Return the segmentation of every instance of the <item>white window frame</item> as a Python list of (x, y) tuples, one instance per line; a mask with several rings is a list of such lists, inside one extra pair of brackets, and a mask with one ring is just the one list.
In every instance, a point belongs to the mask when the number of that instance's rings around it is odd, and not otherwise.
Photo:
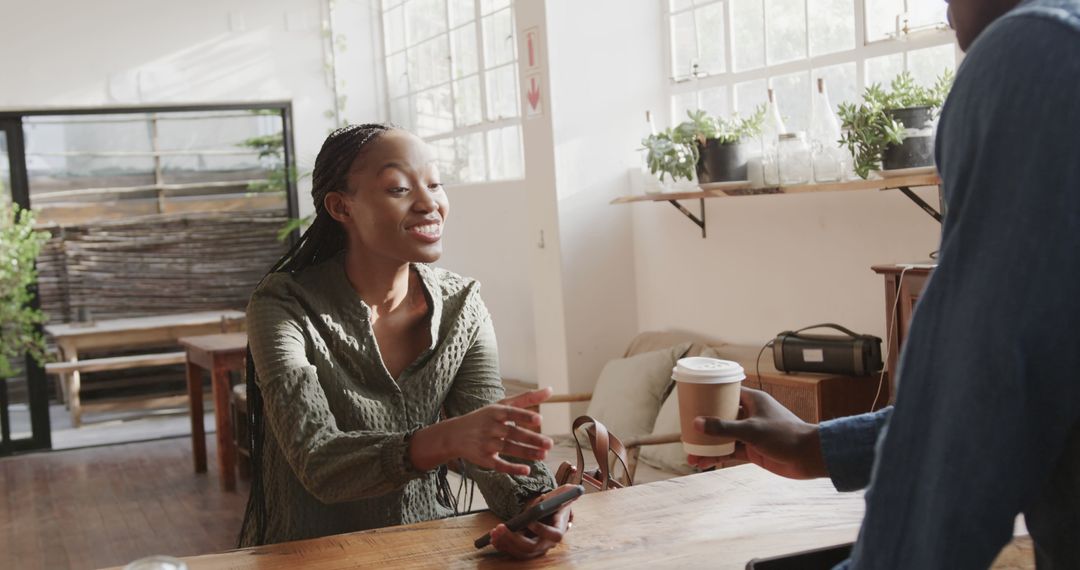
[[(748, 70), (733, 71), (733, 37), (732, 0), (715, 0), (724, 3), (725, 25), (724, 35), (725, 47), (725, 72), (710, 75), (700, 74), (695, 77), (676, 77), (673, 67), (672, 17), (703, 6), (706, 2), (675, 12), (671, 10), (670, 0), (659, 0), (663, 7), (663, 34), (667, 58), (665, 64), (668, 80), (668, 105), (672, 123), (678, 123), (682, 118), (674, 116), (675, 102), (679, 96), (715, 88), (725, 88), (727, 106), (723, 114), (731, 114), (738, 106), (735, 85), (763, 79), (770, 88), (772, 78), (855, 62), (856, 72), (856, 92), (861, 93), (866, 87), (866, 61), (877, 57), (903, 54), (904, 69), (908, 69), (908, 52), (953, 44), (957, 65), (962, 55), (955, 41), (955, 34), (945, 26), (926, 26), (903, 32), (897, 37), (869, 41), (867, 35), (866, 0), (854, 0), (855, 45), (852, 49), (815, 56), (810, 55), (810, 31), (806, 35), (806, 58), (771, 65), (767, 62), (760, 67)], [(768, 49), (767, 14), (763, 19), (764, 46)], [(808, 11), (808, 0), (802, 0)], [(909, 0), (903, 0), (906, 9)]]
[[(514, 54), (512, 59), (489, 69), (486, 67), (483, 19), (505, 11), (510, 13), (511, 29), (516, 31), (516, 9), (513, 0), (507, 6), (485, 13), (483, 11), (484, 0), (475, 0), (473, 19), (455, 26), (451, 26), (450, 9), (450, 0), (444, 2), (447, 27), (445, 31), (416, 43), (410, 44), (406, 42), (399, 51), (387, 52), (385, 15), (388, 10), (404, 6), (409, 0), (381, 0), (377, 10), (380, 33), (380, 58), (385, 84), (385, 115), (392, 118), (391, 110), (395, 101), (407, 98), (412, 122), (416, 121), (416, 110), (412, 101), (418, 93), (448, 86), (451, 91), (451, 114), (452, 128), (445, 132), (433, 135), (417, 135), (428, 143), (436, 143), (482, 132), (484, 155), (484, 175), (481, 180), (467, 181), (457, 181), (454, 185), (468, 185), (519, 180), (524, 179), (524, 156), (521, 157), (522, 172), (520, 176), (508, 178), (492, 178), (491, 150), (488, 133), (507, 127), (516, 126), (521, 137), (522, 114), (518, 67), (517, 40), (513, 41)], [(405, 95), (391, 96), (388, 59), (399, 54), (407, 54), (407, 50), (445, 34), (450, 48), (450, 77), (448, 81), (429, 85), (420, 90), (415, 90), (411, 80)], [(508, 67), (513, 69), (515, 92), (514, 103), (516, 113), (512, 116), (488, 118), (488, 73)], [(470, 25), (474, 25), (476, 34), (477, 66), (476, 72), (464, 78), (454, 78), (453, 43), (449, 35)], [(458, 127), (454, 88), (454, 82), (474, 77), (479, 81), (481, 121), (473, 125)], [(408, 56), (405, 55), (405, 73), (408, 74)], [(523, 153), (523, 141), (519, 145), (519, 150)], [(414, 133), (417, 127), (409, 124)]]

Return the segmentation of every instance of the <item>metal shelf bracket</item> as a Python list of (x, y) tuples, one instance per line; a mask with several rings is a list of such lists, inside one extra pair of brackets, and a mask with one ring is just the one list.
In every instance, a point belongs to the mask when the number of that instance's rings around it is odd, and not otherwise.
[(668, 202), (681, 212), (685, 216), (701, 229), (703, 239), (706, 238), (706, 219), (704, 202), (704, 198), (698, 198), (700, 218), (686, 208), (675, 200), (668, 200)]
[[(941, 213), (923, 200), (910, 189), (910, 187), (903, 186), (897, 188), (924, 211), (936, 220), (937, 222), (942, 223), (943, 217)], [(938, 186), (939, 194), (940, 197), (940, 186)]]

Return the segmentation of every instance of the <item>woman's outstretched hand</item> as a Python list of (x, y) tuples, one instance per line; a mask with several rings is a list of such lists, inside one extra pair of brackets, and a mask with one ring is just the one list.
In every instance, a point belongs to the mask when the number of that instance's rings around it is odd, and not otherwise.
[[(821, 449), (818, 426), (803, 421), (765, 392), (743, 387), (740, 394), (740, 407), (738, 420), (724, 420), (714, 417), (698, 417), (695, 421), (694, 429), (706, 434), (730, 437), (736, 439), (735, 459), (748, 460), (776, 474), (795, 479), (807, 479), (828, 476)], [(687, 462), (702, 469), (722, 464), (731, 460), (731, 456), (719, 458), (690, 455)]]
[(543, 388), (508, 398), (461, 416), (448, 419), (421, 430), (414, 435), (409, 448), (410, 461), (417, 470), (425, 471), (456, 458), (461, 458), (475, 465), (514, 475), (528, 475), (531, 467), (502, 459), (501, 454), (525, 460), (543, 460), (553, 444), (550, 438), (527, 428), (540, 428), (541, 415), (524, 408), (536, 406), (551, 397), (551, 388)]
[[(518, 559), (528, 559), (544, 555), (547, 551), (559, 544), (570, 528), (573, 515), (570, 506), (573, 500), (564, 504), (549, 518), (529, 524), (527, 531), (511, 532), (502, 522), (491, 531), (491, 544), (498, 550)], [(534, 498), (525, 505), (525, 509), (549, 497), (570, 491), (575, 485), (567, 484)]]

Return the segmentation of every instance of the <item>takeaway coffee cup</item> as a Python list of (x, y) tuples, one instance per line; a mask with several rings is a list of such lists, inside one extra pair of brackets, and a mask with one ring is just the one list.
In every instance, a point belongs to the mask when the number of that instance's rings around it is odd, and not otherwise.
[(673, 380), (677, 381), (682, 442), (686, 453), (700, 456), (713, 457), (729, 455), (734, 452), (735, 444), (731, 438), (706, 435), (695, 431), (693, 424), (697, 416), (713, 416), (731, 420), (737, 417), (741, 384), (745, 377), (744, 369), (737, 362), (705, 357), (688, 357), (679, 360), (673, 370)]

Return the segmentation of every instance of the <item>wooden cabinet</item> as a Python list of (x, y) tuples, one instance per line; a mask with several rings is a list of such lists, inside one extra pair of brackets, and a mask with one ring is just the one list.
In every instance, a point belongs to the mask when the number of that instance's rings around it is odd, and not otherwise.
[(932, 266), (877, 265), (871, 269), (884, 277), (885, 285), (886, 339), (888, 350), (886, 365), (890, 378), (888, 389), (889, 394), (888, 401), (892, 402), (895, 398), (896, 388), (896, 378), (893, 372), (897, 370), (899, 355), (910, 328), (910, 322), (917, 302), (933, 270)]
[(879, 396), (879, 376), (856, 377), (839, 375), (804, 373), (786, 373), (762, 369), (760, 384), (754, 370), (748, 370), (745, 386), (764, 390), (805, 421), (815, 423), (838, 417), (861, 414), (883, 407), (887, 403), (888, 380), (886, 376)]

